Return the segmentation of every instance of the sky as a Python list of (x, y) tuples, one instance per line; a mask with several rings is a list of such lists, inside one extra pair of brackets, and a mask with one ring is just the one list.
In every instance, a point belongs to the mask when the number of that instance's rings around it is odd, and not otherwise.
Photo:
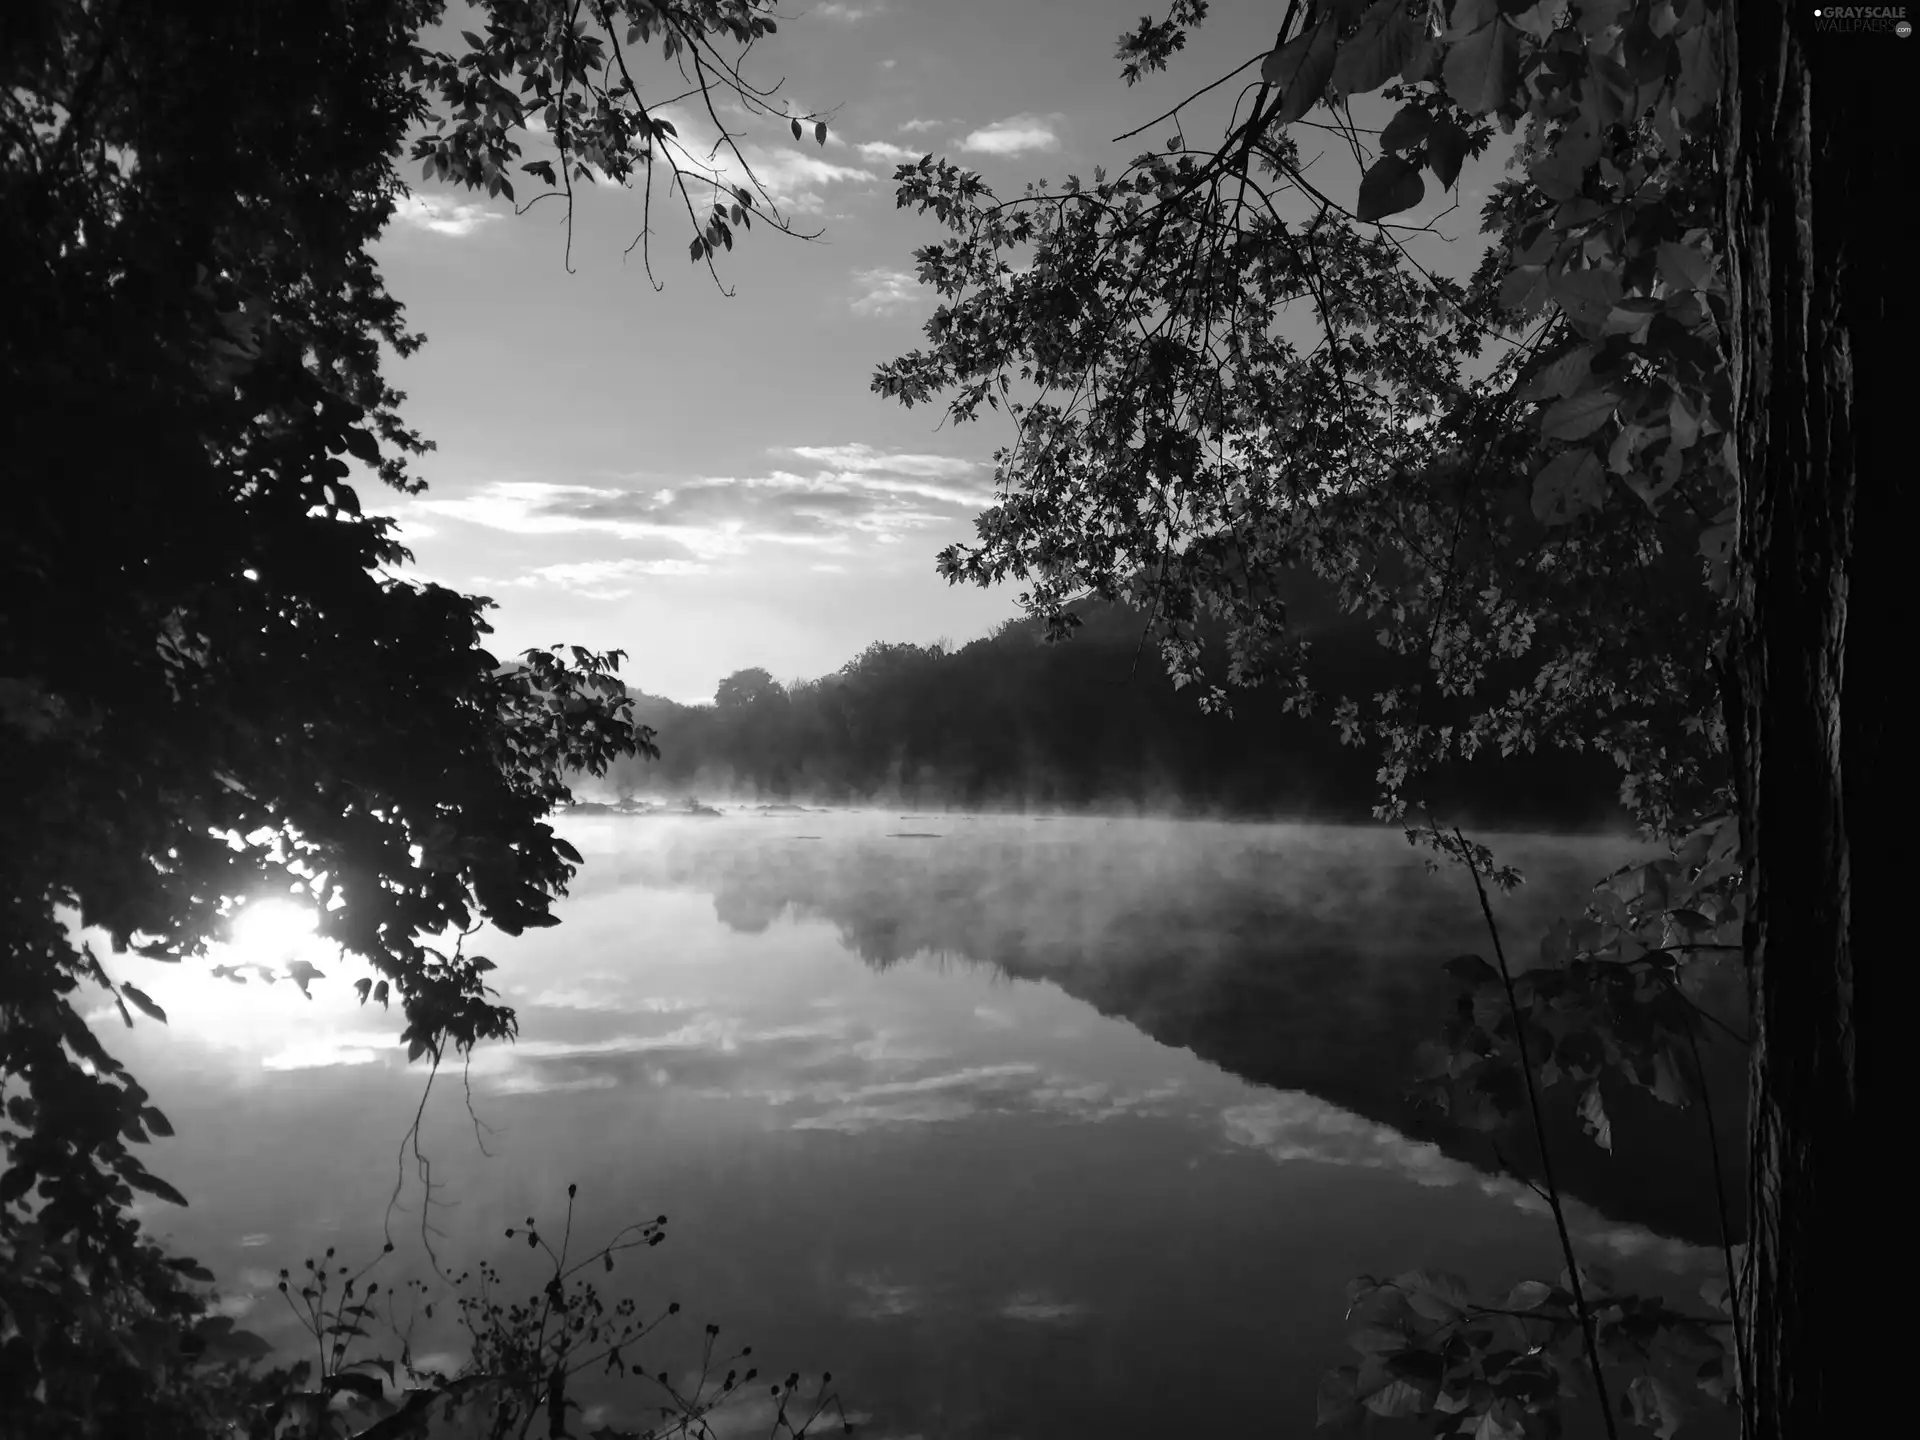
[[(992, 452), (1011, 437), (1001, 414), (956, 429), (937, 406), (908, 410), (869, 391), (875, 366), (915, 348), (934, 302), (914, 278), (913, 250), (940, 238), (934, 221), (895, 209), (893, 168), (930, 150), (980, 171), (1000, 193), (1124, 163), (1172, 134), (1171, 122), (1116, 144), (1116, 137), (1271, 46), (1283, 5), (1224, 0), (1170, 71), (1128, 89), (1113, 50), (1146, 7), (1138, 0), (879, 0), (788, 4), (748, 70), (802, 110), (833, 111), (825, 147), (770, 120), (741, 121), (738, 136), (756, 172), (809, 242), (754, 226), (721, 261), (729, 299), (687, 257), (688, 223), (655, 206), (654, 290), (631, 244), (640, 228), (640, 191), (593, 185), (577, 197), (569, 274), (561, 202), (546, 200), (528, 212), (402, 171), (413, 190), (375, 251), (392, 291), (429, 344), (389, 367), (406, 419), (439, 447), (413, 465), (430, 489), (412, 500), (364, 481), (365, 508), (394, 516), (417, 562), (404, 573), (493, 598), (496, 656), (556, 642), (627, 651), (622, 677), (638, 689), (690, 703), (710, 700), (722, 676), (756, 665), (784, 681), (831, 673), (873, 641), (964, 644), (1019, 613), (1012, 587), (949, 586), (933, 568), (942, 546), (973, 538), (973, 517), (992, 502)], [(1486, 175), (1471, 168), (1443, 233), (1472, 238)], [(1359, 174), (1329, 135), (1314, 175), (1351, 193)], [(1200, 106), (1188, 132), (1194, 144), (1218, 135), (1220, 110)], [(440, 44), (455, 50), (473, 14), (453, 5)], [(712, 134), (683, 106), (670, 113), (686, 137)], [(1415, 222), (1451, 205), (1431, 188)]]

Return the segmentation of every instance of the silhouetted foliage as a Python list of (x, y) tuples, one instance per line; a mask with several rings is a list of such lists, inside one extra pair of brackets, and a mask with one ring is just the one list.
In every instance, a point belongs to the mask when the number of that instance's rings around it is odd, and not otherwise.
[(440, 938), (487, 922), (508, 935), (547, 924), (579, 858), (545, 820), (570, 795), (566, 778), (649, 749), (608, 654), (533, 651), (508, 668), (482, 648), (488, 602), (393, 574), (410, 556), (358, 502), (356, 479), (417, 491), (406, 464), (430, 445), (403, 424), (382, 357), (418, 348), (369, 251), (405, 191), (393, 168), (408, 140), (439, 176), (512, 198), (500, 170), (536, 111), (554, 131), (563, 189), (589, 162), (621, 179), (665, 155), (696, 231), (694, 259), (710, 259), (755, 202), (745, 188), (722, 188), (701, 216), (665, 122), (647, 126), (620, 47), (651, 46), (765, 110), (727, 55), (773, 29), (756, 0), (574, 6), (499, 0), (458, 61), (416, 43), (444, 11), (440, 0), (222, 1), (185, 7), (144, 0), (25, 0), (0, 21), (0, 372), (5, 378), (0, 454), (10, 515), (0, 537), (0, 782), (8, 810), (0, 851), (0, 1144), (0, 1409), (10, 1435), (196, 1434), (206, 1393), (169, 1388), (183, 1349), (205, 1335), (195, 1262), (161, 1255), (129, 1212), (137, 1193), (186, 1203), (133, 1149), (171, 1126), (82, 1018), (97, 985), (128, 1024), (167, 1017), (80, 937), (97, 926), (119, 951), (176, 964), (224, 938), (236, 901), (294, 890), (320, 908), (318, 932), (378, 974), (360, 981), (361, 1000), (398, 1001), (411, 1059), (513, 1036), (517, 1022), (483, 980), (492, 963)]
[[(713, 707), (687, 706), (642, 695), (635, 714), (661, 737), (659, 762), (618, 761), (607, 783), (628, 794), (727, 794), (743, 799), (988, 808), (1149, 808), (1171, 812), (1365, 819), (1376, 794), (1378, 757), (1344, 743), (1325, 706), (1309, 716), (1291, 712), (1277, 692), (1258, 690), (1237, 698), (1231, 714), (1202, 714), (1140, 647), (1148, 617), (1126, 606), (1089, 603), (1071, 644), (1046, 644), (1041, 622), (1021, 619), (960, 648), (875, 643), (832, 675), (780, 688), (764, 670), (743, 671), (722, 681)], [(1575, 826), (1628, 824), (1612, 767), (1600, 757), (1545, 754), (1457, 763), (1438, 776), (1437, 791), (1484, 824)], [(1311, 675), (1323, 694), (1370, 693), (1418, 672), (1418, 664), (1382, 648), (1366, 618), (1344, 615), (1308, 578), (1297, 577), (1290, 605), (1295, 624), (1315, 641)], [(1218, 649), (1224, 626), (1206, 636)]]

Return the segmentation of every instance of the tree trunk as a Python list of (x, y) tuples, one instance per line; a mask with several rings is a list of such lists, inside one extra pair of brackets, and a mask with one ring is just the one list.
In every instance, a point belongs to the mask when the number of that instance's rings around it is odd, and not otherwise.
[[(1745, 855), (1752, 889), (1745, 942), (1754, 1037), (1749, 1095), (1749, 1260), (1742, 1287), (1751, 1378), (1742, 1409), (1748, 1440), (1874, 1434), (1885, 1423), (1875, 1394), (1887, 1380), (1874, 1321), (1890, 1244), (1905, 1243), (1886, 1227), (1891, 1134), (1873, 1135), (1862, 1116), (1861, 1054), (1876, 1055), (1889, 1001), (1872, 966), (1899, 962), (1888, 950), (1893, 855), (1904, 817), (1885, 736), (1902, 598), (1892, 594), (1906, 483), (1895, 427), (1911, 426), (1912, 398), (1897, 393), (1912, 360), (1894, 347), (1911, 341), (1904, 277), (1893, 272), (1899, 194), (1913, 184), (1911, 125), (1893, 113), (1912, 76), (1913, 41), (1882, 33), (1816, 33), (1811, 5), (1727, 1), (1728, 233), (1739, 477), (1739, 611), (1731, 657)], [(1871, 954), (1863, 984), (1855, 960)]]

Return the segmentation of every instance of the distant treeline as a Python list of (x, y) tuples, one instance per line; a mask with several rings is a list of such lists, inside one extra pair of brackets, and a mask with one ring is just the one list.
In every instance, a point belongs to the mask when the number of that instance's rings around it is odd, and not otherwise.
[[(636, 691), (636, 718), (656, 729), (660, 761), (623, 760), (605, 786), (620, 795), (976, 809), (1148, 809), (1172, 813), (1363, 820), (1374, 802), (1377, 757), (1339, 741), (1328, 703), (1308, 718), (1284, 714), (1276, 690), (1235, 693), (1230, 716), (1202, 713), (1192, 693), (1176, 692), (1154, 644), (1140, 645), (1146, 617), (1122, 605), (1084, 608), (1082, 626), (1068, 641), (1047, 644), (1038, 620), (1015, 620), (965, 647), (875, 643), (833, 675), (783, 685), (757, 667), (723, 679), (712, 704), (687, 706)], [(1590, 755), (1544, 754), (1476, 760), (1443, 777), (1433, 793), (1461, 821), (1582, 828), (1626, 824), (1616, 800), (1619, 776), (1605, 759)], [(1321, 695), (1360, 697), (1419, 677), (1420, 663), (1382, 649), (1366, 620), (1325, 608), (1289, 618), (1314, 641), (1309, 673)]]

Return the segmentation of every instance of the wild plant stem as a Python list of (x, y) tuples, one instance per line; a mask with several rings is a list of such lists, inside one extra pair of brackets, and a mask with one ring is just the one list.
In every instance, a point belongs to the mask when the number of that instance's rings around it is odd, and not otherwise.
[(1741, 1292), (1730, 1237), (1729, 1210), (1711, 1098), (1697, 1039), (1692, 1026), (1687, 1025), (1686, 1035), (1699, 1087), (1708, 1140), (1720, 1236), (1732, 1315), (1735, 1352), (1743, 1395), (1751, 1393), (1747, 1346), (1741, 1321)]
[(1593, 1317), (1585, 1298), (1581, 1274), (1573, 1248), (1552, 1163), (1550, 1148), (1525, 1037), (1525, 1028), (1511, 974), (1479, 870), (1458, 827), (1453, 832), (1469, 868), (1492, 941), (1509, 1008), (1535, 1137), (1539, 1148), (1547, 1196), (1565, 1263), (1576, 1312), (1580, 1319), (1587, 1361), (1594, 1382), (1608, 1440), (1618, 1440), (1617, 1427), (1602, 1367)]

